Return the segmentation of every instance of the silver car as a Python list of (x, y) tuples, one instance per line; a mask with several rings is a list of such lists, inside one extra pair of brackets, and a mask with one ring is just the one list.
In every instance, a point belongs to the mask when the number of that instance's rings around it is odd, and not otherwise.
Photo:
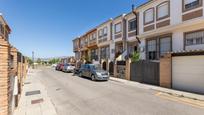
[(72, 64), (64, 64), (62, 71), (65, 72), (74, 72), (75, 66)]
[(81, 65), (81, 67), (79, 71), (79, 75), (80, 77), (83, 76), (91, 78), (93, 81), (96, 80), (107, 80), (105, 81), (109, 80), (109, 73), (106, 71), (102, 69), (100, 65), (88, 64), (85, 64)]

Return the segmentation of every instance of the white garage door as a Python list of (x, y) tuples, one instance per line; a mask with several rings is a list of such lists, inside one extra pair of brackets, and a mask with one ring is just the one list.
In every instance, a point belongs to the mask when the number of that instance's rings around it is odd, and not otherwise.
[(175, 89), (181, 90), (198, 93), (204, 94), (204, 57), (203, 55), (201, 56), (181, 56), (173, 57), (172, 60), (172, 87)]

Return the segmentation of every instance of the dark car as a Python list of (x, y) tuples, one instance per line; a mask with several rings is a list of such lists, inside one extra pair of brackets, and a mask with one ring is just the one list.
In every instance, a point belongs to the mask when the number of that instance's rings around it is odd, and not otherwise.
[(82, 65), (81, 66), (81, 67), (79, 71), (79, 76), (83, 76), (91, 78), (93, 80), (109, 80), (109, 73), (107, 71), (103, 70), (99, 64), (98, 65), (90, 64), (84, 64)]

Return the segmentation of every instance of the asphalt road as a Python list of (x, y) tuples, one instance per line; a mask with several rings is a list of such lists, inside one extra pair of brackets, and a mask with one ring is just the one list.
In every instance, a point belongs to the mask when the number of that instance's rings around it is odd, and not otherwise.
[(43, 82), (54, 105), (58, 114), (59, 115), (204, 115), (204, 109), (203, 109), (186, 104), (169, 100), (154, 95), (158, 92), (152, 90), (140, 88), (114, 81), (109, 80), (108, 82), (96, 82), (86, 78), (82, 78), (77, 76), (72, 76), (72, 73), (65, 73), (57, 71), (47, 68), (42, 70), (39, 74), (38, 78)]

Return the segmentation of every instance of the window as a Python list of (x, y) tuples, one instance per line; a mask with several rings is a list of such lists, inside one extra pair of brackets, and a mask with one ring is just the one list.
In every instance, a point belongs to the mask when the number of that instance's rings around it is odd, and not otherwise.
[(83, 40), (81, 40), (80, 44), (82, 47), (83, 43)]
[(89, 41), (92, 41), (92, 35), (89, 35)]
[(164, 18), (169, 16), (169, 2), (165, 2), (163, 3), (158, 6), (157, 7), (157, 19), (159, 19)]
[(106, 36), (107, 36), (107, 27), (104, 27), (103, 30), (103, 35)]
[(0, 23), (0, 34), (4, 34), (4, 29), (3, 24)]
[(101, 28), (99, 31), (99, 37), (100, 39), (103, 35), (103, 30)]
[(91, 52), (91, 60), (94, 60), (92, 59), (97, 60), (98, 60), (97, 51), (97, 49), (92, 49)]
[(94, 33), (90, 35), (89, 38), (90, 42), (96, 39), (96, 33)]
[(14, 67), (14, 56), (12, 55), (10, 55), (9, 65), (10, 69), (13, 69)]
[(128, 23), (128, 31), (132, 31), (136, 30), (136, 24), (137, 26), (136, 19), (132, 19), (134, 20), (130, 20)]
[(129, 54), (131, 54), (132, 55), (136, 50), (137, 52), (137, 46), (135, 45), (129, 45)]
[(121, 32), (121, 23), (117, 23), (119, 24), (115, 24), (115, 33), (117, 33)]
[(7, 29), (4, 34), (5, 34), (5, 39), (8, 40), (9, 39), (9, 35)]
[(165, 55), (167, 52), (171, 52), (172, 48), (171, 50), (171, 37), (169, 36), (165, 36), (167, 37), (158, 37), (155, 39), (147, 41), (147, 50), (146, 48), (147, 52), (146, 50), (147, 54), (147, 59), (151, 60), (155, 60), (159, 59), (159, 55), (161, 57)]
[(200, 32), (188, 33), (185, 35), (185, 42), (186, 46), (195, 45), (204, 44), (204, 31), (198, 31)]
[(154, 40), (151, 40), (147, 42), (147, 51), (148, 59), (151, 60), (156, 60), (157, 58), (157, 51), (156, 42), (158, 41)]
[(94, 34), (92, 36), (95, 41), (96, 38), (96, 33), (92, 33)]
[(184, 10), (187, 10), (195, 8), (199, 6), (200, 5), (202, 5), (202, 1), (201, 3), (202, 0), (184, 0), (184, 4), (183, 2), (184, 6)]
[(152, 8), (144, 12), (144, 23), (146, 24), (150, 23), (154, 21), (154, 9)]
[(171, 51), (171, 38), (169, 37), (164, 37), (166, 38), (161, 38), (160, 41), (160, 56), (164, 56), (166, 53)]
[(88, 38), (85, 38), (85, 45), (89, 44), (88, 43)]
[(109, 58), (110, 52), (110, 51), (109, 47), (105, 47), (101, 48), (101, 57), (102, 59)]
[(110, 48), (108, 47), (106, 47), (106, 58), (109, 58), (110, 56)]
[(106, 58), (106, 50), (104, 46), (102, 49), (101, 47), (101, 58)]

